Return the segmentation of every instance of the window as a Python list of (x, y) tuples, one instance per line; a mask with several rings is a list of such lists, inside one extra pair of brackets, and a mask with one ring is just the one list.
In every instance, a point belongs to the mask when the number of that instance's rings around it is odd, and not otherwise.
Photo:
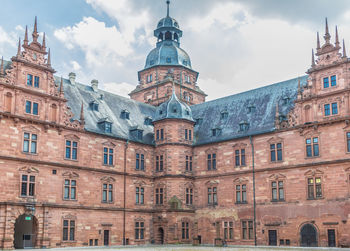
[(111, 148), (104, 147), (103, 160), (104, 165), (108, 165), (113, 166), (113, 160), (114, 150)]
[(67, 200), (76, 200), (76, 180), (65, 179), (64, 184), (64, 199)]
[(334, 115), (338, 114), (338, 110), (337, 103), (333, 103), (331, 104), (332, 110), (332, 115)]
[(271, 158), (271, 162), (282, 161), (282, 143), (277, 143), (275, 144), (270, 144), (270, 150)]
[(253, 221), (249, 220), (244, 220), (246, 221), (242, 221), (242, 239), (249, 239), (249, 240), (253, 239)]
[(136, 204), (144, 204), (144, 188), (142, 187), (136, 187)]
[(226, 111), (222, 112), (221, 113), (221, 119), (227, 119), (228, 117), (228, 112)]
[(34, 196), (35, 192), (35, 176), (27, 175), (22, 175), (21, 184), (21, 196)]
[(159, 172), (163, 171), (163, 155), (159, 155), (161, 156), (156, 156), (156, 171)]
[(166, 63), (171, 63), (171, 58), (169, 57), (166, 58)]
[(325, 104), (324, 107), (324, 112), (325, 116), (329, 116), (330, 114), (330, 105), (329, 104)]
[(272, 195), (272, 201), (284, 201), (284, 190), (283, 181), (274, 181), (271, 183)]
[(193, 203), (193, 189), (191, 188), (186, 188), (186, 205), (192, 205)]
[(113, 184), (103, 184), (102, 187), (102, 202), (106, 203), (108, 202), (110, 202), (108, 203), (113, 202)]
[(249, 123), (244, 121), (245, 122), (241, 122), (239, 125), (239, 131), (243, 132), (244, 131), (248, 131), (249, 127)]
[(331, 86), (336, 86), (336, 75), (332, 75), (334, 76), (331, 76)]
[(197, 118), (196, 121), (196, 125), (201, 125), (203, 123), (203, 119), (201, 118)]
[(142, 154), (136, 153), (136, 170), (145, 170), (144, 161), (144, 154)]
[(309, 178), (307, 179), (308, 185), (308, 199), (313, 199), (322, 198), (322, 185), (320, 176), (315, 178)]
[(314, 137), (312, 138), (307, 138), (306, 141), (306, 156), (309, 157), (315, 157), (319, 156), (319, 148), (318, 137)]
[(245, 149), (238, 149), (236, 150), (235, 151), (235, 165), (236, 167), (240, 166), (244, 166), (246, 165), (245, 160)]
[(33, 75), (29, 74), (27, 74), (27, 85), (29, 86), (33, 86)]
[(74, 241), (75, 239), (75, 220), (63, 220), (63, 241)]
[(144, 222), (135, 222), (135, 239), (138, 240), (143, 240), (144, 238), (145, 227), (144, 226)]
[(186, 155), (186, 171), (192, 171), (192, 156), (190, 156)]
[(127, 110), (123, 110), (121, 113), (121, 118), (124, 119), (130, 119), (130, 114)]
[(208, 170), (216, 170), (216, 154), (214, 153), (212, 154), (208, 154), (207, 157), (207, 166)]
[(24, 133), (23, 150), (24, 153), (29, 153), (33, 154), (37, 153), (37, 135), (35, 134), (28, 133)]
[(38, 103), (33, 102), (29, 101), (26, 101), (25, 110), (26, 113), (29, 114), (38, 115)]
[(192, 130), (189, 130), (189, 139), (191, 142), (192, 138)]
[(188, 138), (188, 129), (185, 129), (185, 140), (189, 139)]
[(225, 222), (223, 223), (224, 231), (224, 239), (233, 239), (233, 222)]
[(146, 82), (149, 83), (153, 81), (152, 78), (152, 74), (148, 75), (146, 77)]
[(218, 204), (217, 197), (217, 187), (209, 187), (208, 190), (208, 204), (211, 205), (216, 205)]
[(236, 185), (236, 203), (239, 204), (243, 203), (247, 203), (247, 197), (246, 184), (241, 184), (243, 185)]
[(327, 77), (323, 78), (323, 84), (324, 88), (328, 88), (329, 86), (329, 79), (330, 78)]
[(184, 239), (188, 240), (189, 238), (189, 222), (182, 222), (182, 239)]
[(106, 122), (102, 123), (104, 124), (104, 131), (107, 133), (112, 133), (112, 123)]
[(152, 118), (148, 117), (146, 118), (145, 119), (144, 124), (147, 125), (152, 125)]
[(163, 188), (156, 188), (156, 194), (155, 192), (156, 198), (156, 205), (162, 205), (163, 203)]
[(39, 78), (40, 77), (36, 76), (34, 78), (34, 86), (35, 88), (39, 88)]
[(216, 129), (212, 129), (212, 136), (219, 136), (221, 132), (221, 129), (217, 128)]
[(350, 152), (350, 132), (348, 132), (346, 133), (347, 141), (347, 152)]
[(89, 105), (90, 105), (91, 110), (95, 111), (99, 111), (99, 105), (96, 101), (92, 101)]
[(156, 139), (159, 140), (164, 140), (164, 129), (159, 129), (161, 130), (157, 130), (156, 133)]
[(66, 140), (66, 150), (65, 157), (66, 159), (77, 160), (77, 154), (78, 142), (69, 140)]

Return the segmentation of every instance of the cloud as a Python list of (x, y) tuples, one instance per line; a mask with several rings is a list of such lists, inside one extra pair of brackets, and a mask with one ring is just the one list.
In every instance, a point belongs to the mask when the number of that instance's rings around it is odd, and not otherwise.
[(80, 71), (82, 68), (78, 62), (73, 60), (71, 61), (70, 62), (70, 63), (72, 67), (73, 71)]
[(120, 95), (125, 97), (129, 97), (129, 95), (128, 95), (135, 87), (134, 85), (124, 82), (122, 83), (104, 83), (103, 85), (103, 89), (109, 92)]

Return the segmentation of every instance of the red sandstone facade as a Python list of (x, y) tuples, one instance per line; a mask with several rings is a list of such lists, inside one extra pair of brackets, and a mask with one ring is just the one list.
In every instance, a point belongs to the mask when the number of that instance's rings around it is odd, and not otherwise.
[[(39, 44), (36, 25), (33, 34), (33, 42), (29, 43), (27, 33), (23, 45), (19, 44), (17, 55), (12, 58), (12, 70), (1, 67), (0, 88), (0, 169), (0, 247), (6, 249), (31, 244), (23, 243), (23, 235), (31, 235), (32, 245), (36, 247), (53, 247), (163, 243), (189, 243), (222, 244), (223, 240), (230, 245), (253, 245), (255, 234), (257, 245), (305, 245), (303, 238), (316, 236), (316, 243), (311, 239), (309, 245), (330, 246), (350, 246), (350, 194), (349, 121), (350, 117), (349, 90), (349, 63), (344, 50), (341, 55), (338, 37), (335, 45), (330, 44), (328, 29), (325, 36), (326, 42), (322, 47), (318, 44), (317, 53), (318, 59), (308, 71), (308, 86), (301, 87), (294, 109), (288, 115), (287, 120), (280, 122), (278, 108), (276, 114), (276, 128), (274, 132), (215, 143), (193, 146), (193, 138), (184, 139), (184, 129), (194, 131), (194, 123), (185, 120), (169, 119), (154, 122), (154, 132), (163, 129), (163, 137), (155, 142), (154, 146), (84, 131), (84, 112), (83, 108), (79, 120), (72, 121), (72, 115), (67, 106), (62, 87), (55, 85), (50, 60), (44, 41)], [(172, 94), (168, 91), (174, 80), (164, 81), (158, 94), (155, 86), (148, 88), (144, 82), (139, 91), (130, 96), (136, 100), (157, 105)], [(66, 159), (66, 141), (77, 143), (76, 158)], [(113, 165), (103, 165), (103, 152), (105, 147), (113, 150)], [(135, 170), (136, 153), (144, 155), (144, 171)], [(325, 117), (324, 105), (337, 103), (338, 112)], [(271, 161), (271, 145), (275, 145), (281, 153), (281, 160)], [(336, 76), (336, 85), (324, 88), (323, 78)], [(164, 66), (149, 70), (165, 76), (167, 70)], [(208, 155), (215, 159), (214, 169), (208, 170)], [(204, 95), (198, 95), (190, 104), (204, 102)], [(33, 86), (28, 86), (26, 77), (30, 73), (33, 77)], [(32, 102), (31, 114), (26, 112), (26, 101)], [(236, 150), (240, 151), (240, 165), (236, 165)], [(40, 88), (35, 88), (35, 76), (40, 77)], [(183, 88), (193, 93), (192, 84), (188, 83)], [(308, 139), (311, 139), (311, 156), (308, 156)], [(39, 105), (38, 115), (34, 114), (34, 102)], [(242, 165), (242, 148), (246, 159)], [(30, 143), (27, 149), (24, 145), (28, 139)], [(189, 71), (194, 82), (196, 75)], [(176, 90), (180, 97), (180, 84)]]

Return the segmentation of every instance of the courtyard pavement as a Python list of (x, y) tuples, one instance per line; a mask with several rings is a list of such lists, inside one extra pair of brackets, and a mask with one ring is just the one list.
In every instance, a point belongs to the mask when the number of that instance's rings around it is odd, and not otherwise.
[[(111, 251), (113, 250), (120, 251), (124, 250), (129, 251), (300, 251), (322, 251), (326, 250), (335, 251), (350, 251), (350, 248), (337, 248), (321, 247), (317, 248), (295, 247), (275, 247), (263, 246), (259, 247), (249, 246), (236, 246), (222, 247), (202, 246), (180, 245), (167, 245), (161, 246), (154, 245), (150, 246), (123, 246), (101, 247), (83, 247), (61, 248), (53, 248), (49, 250), (52, 251), (88, 251)], [(37, 251), (41, 249), (30, 249), (26, 249), (26, 251)], [(48, 251), (48, 249), (42, 249), (42, 250)]]

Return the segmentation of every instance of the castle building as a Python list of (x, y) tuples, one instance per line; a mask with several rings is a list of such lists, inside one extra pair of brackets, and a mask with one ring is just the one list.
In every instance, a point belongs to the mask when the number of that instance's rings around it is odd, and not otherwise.
[(147, 57), (145, 67), (138, 73), (139, 83), (128, 99), (99, 89), (97, 80), (92, 80), (90, 85), (79, 84), (73, 72), (67, 79), (55, 76), (44, 35), (40, 42), (36, 18), (31, 42), (26, 29), (23, 41), (19, 40), (17, 53), (9, 60), (0, 60), (0, 248), (53, 247), (161, 244), (185, 243), (189, 244), (301, 246), (350, 246), (350, 103), (350, 65), (343, 42), (341, 49), (337, 28), (332, 44), (327, 22), (322, 47), (318, 34), (316, 53), (312, 52), (311, 65), (305, 76), (207, 102), (206, 95), (197, 84), (198, 73), (192, 69), (190, 57), (180, 46), (181, 30), (178, 22), (169, 16), (169, 1), (167, 16), (160, 20), (154, 33), (158, 40), (156, 46)]

